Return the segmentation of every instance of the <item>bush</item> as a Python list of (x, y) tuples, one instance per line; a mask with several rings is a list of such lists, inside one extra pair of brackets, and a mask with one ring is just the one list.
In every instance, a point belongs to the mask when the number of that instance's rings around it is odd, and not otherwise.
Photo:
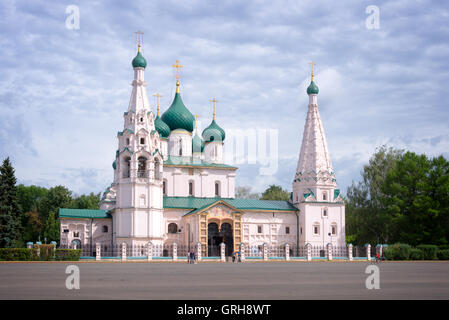
[(449, 249), (449, 245), (440, 245), (438, 246), (439, 250), (445, 250)]
[(0, 251), (0, 261), (27, 261), (36, 260), (37, 254), (37, 250), (35, 249), (21, 248), (1, 248)]
[(409, 259), (411, 248), (411, 246), (407, 244), (398, 243), (394, 243), (396, 244), (390, 245), (384, 249), (384, 253), (385, 257), (389, 260), (405, 260)]
[(423, 259), (426, 260), (436, 260), (438, 259), (437, 254), (438, 250), (438, 246), (434, 245), (428, 245), (422, 244), (424, 245), (418, 245), (417, 248), (421, 250), (423, 254)]
[(81, 250), (77, 249), (56, 249), (55, 252), (55, 260), (60, 261), (79, 261), (81, 254)]
[(45, 261), (49, 261), (54, 260), (55, 249), (55, 245), (51, 244), (39, 244), (41, 245), (35, 244), (34, 247), (39, 253), (39, 254), (36, 260)]
[(446, 250), (438, 250), (437, 252), (437, 256), (439, 260), (449, 260), (449, 249), (444, 249)]
[(412, 248), (410, 251), (410, 254), (409, 259), (412, 260), (422, 260), (423, 258), (423, 253), (421, 249), (416, 248)]

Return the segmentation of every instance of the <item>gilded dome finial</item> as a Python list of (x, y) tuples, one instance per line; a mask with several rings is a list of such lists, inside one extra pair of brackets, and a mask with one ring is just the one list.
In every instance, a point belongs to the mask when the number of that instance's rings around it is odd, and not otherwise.
[(141, 50), (141, 35), (144, 33), (142, 32), (140, 30), (134, 33), (138, 34), (138, 52), (142, 51)]
[(308, 63), (311, 64), (311, 69), (312, 67), (311, 74), (311, 81), (314, 81), (314, 74), (313, 70), (314, 66), (315, 65), (317, 64), (315, 63), (312, 61)]
[(175, 77), (177, 81), (176, 82), (176, 93), (179, 93), (179, 77), (180, 79), (179, 69), (183, 67), (183, 65), (180, 65), (178, 60), (176, 60), (176, 65), (174, 64), (171, 66), (174, 68), (176, 68), (176, 73)]
[(214, 98), (212, 100), (208, 100), (213, 103), (213, 120), (215, 120), (215, 103), (219, 101)]
[(157, 116), (159, 116), (159, 98), (163, 96), (157, 93), (156, 94), (152, 95), (156, 97), (157, 111)]

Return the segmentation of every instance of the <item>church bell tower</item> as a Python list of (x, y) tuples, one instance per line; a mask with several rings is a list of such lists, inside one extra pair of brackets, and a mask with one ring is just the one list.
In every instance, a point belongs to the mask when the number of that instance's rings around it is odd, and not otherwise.
[(114, 242), (118, 244), (124, 242), (128, 244), (144, 244), (150, 241), (156, 244), (163, 239), (163, 159), (161, 153), (161, 139), (155, 127), (155, 117), (151, 111), (147, 95), (144, 74), (147, 63), (141, 52), (140, 35), (143, 34), (139, 31), (139, 42), (137, 55), (132, 61), (134, 76), (132, 83), (132, 92), (128, 108), (124, 115), (124, 130), (117, 133), (118, 147), (114, 164), (114, 188), (116, 192), (116, 206), (112, 213), (114, 223), (113, 227), (114, 237)]

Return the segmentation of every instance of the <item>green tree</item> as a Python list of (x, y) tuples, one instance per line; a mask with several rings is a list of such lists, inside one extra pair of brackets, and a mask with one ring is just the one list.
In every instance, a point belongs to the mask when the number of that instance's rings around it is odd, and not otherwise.
[(55, 217), (58, 218), (58, 213), (59, 208), (72, 208), (73, 206), (72, 192), (64, 186), (59, 185), (49, 189), (47, 194), (39, 201), (39, 206), (38, 210), (41, 218), (44, 223), (51, 212), (55, 213)]
[(282, 200), (286, 201), (289, 200), (290, 196), (289, 192), (285, 190), (280, 186), (274, 185), (270, 185), (268, 189), (265, 190), (262, 194), (261, 200)]
[(47, 243), (51, 242), (49, 241), (54, 241), (59, 242), (60, 238), (60, 231), (59, 222), (54, 211), (51, 211), (48, 216), (45, 222), (43, 230), (43, 234), (46, 239)]
[(386, 209), (382, 201), (384, 195), (382, 188), (386, 176), (390, 169), (395, 166), (403, 151), (388, 147), (384, 145), (377, 149), (370, 159), (368, 164), (364, 166), (361, 173), (362, 177), (361, 181), (357, 183), (353, 182), (347, 191), (346, 201), (346, 232), (348, 240), (355, 244), (362, 245), (366, 243), (376, 244), (377, 243), (388, 243), (391, 237), (394, 232), (391, 228), (392, 222), (392, 217)]
[(0, 247), (18, 247), (23, 246), (22, 239), (21, 212), (17, 196), (16, 180), (14, 170), (8, 157), (6, 158), (0, 168)]
[(88, 195), (82, 195), (78, 197), (76, 197), (73, 201), (72, 208), (81, 209), (99, 209), (100, 205), (101, 196), (101, 192), (96, 194), (92, 192)]
[(250, 187), (245, 186), (241, 186), (236, 188), (235, 195), (236, 198), (247, 199), (259, 199), (259, 194), (257, 193), (253, 193), (251, 192), (252, 188)]

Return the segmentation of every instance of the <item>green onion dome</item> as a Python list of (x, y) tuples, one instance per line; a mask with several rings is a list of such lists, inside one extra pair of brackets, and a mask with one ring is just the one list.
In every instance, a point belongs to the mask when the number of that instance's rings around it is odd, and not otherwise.
[(115, 171), (116, 167), (116, 161), (115, 159), (112, 165), (112, 166)]
[(133, 68), (141, 67), (142, 68), (146, 68), (147, 64), (146, 60), (145, 59), (139, 50), (136, 56), (132, 61), (132, 64)]
[(318, 94), (319, 90), (317, 85), (315, 84), (313, 80), (312, 80), (310, 84), (307, 89), (307, 93), (308, 95), (313, 94)]
[(194, 122), (194, 116), (184, 105), (179, 92), (177, 92), (173, 101), (171, 105), (164, 113), (161, 118), (168, 126), (172, 130), (180, 129), (184, 129), (190, 132), (194, 131), (193, 130)]
[(161, 137), (166, 138), (168, 137), (170, 133), (170, 129), (169, 127), (158, 115), (155, 120), (155, 127), (157, 131)]
[(197, 135), (199, 134), (195, 134), (194, 138), (192, 140), (192, 152), (203, 152), (204, 148), (204, 141)]
[(206, 128), (203, 130), (202, 135), (205, 142), (220, 141), (224, 141), (225, 137), (225, 131), (216, 123), (214, 119), (210, 125)]

